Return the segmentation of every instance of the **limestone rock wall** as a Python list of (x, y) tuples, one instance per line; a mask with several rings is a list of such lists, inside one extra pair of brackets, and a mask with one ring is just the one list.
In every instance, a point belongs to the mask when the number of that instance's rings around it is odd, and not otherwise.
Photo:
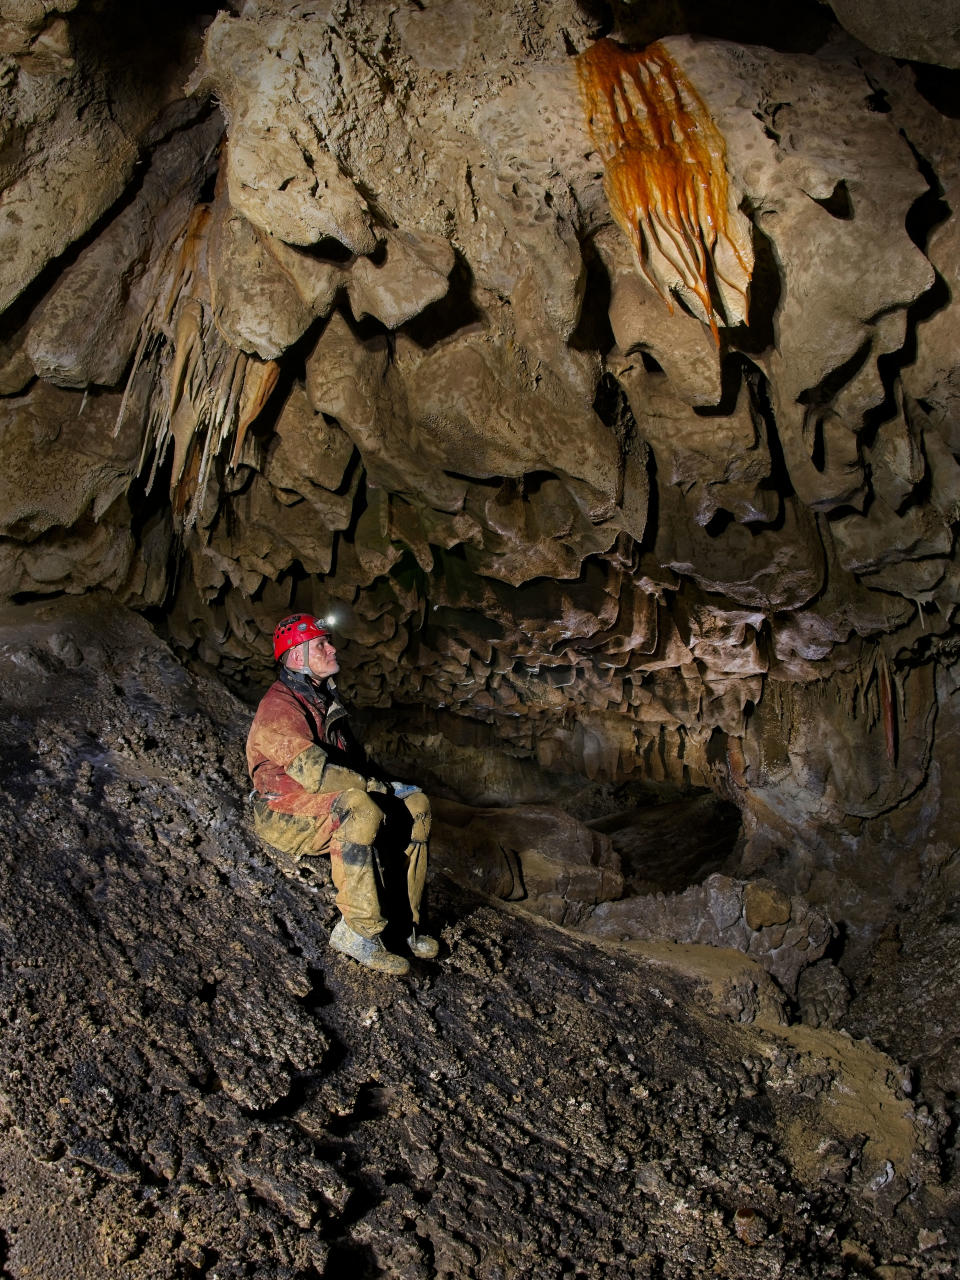
[[(106, 586), (135, 607), (155, 609), (177, 650), (251, 692), (268, 677), (269, 634), (279, 615), (296, 607), (334, 615), (350, 692), (366, 708), (411, 708), (480, 725), (507, 755), (607, 783), (638, 779), (713, 786), (737, 797), (748, 818), (747, 863), (775, 878), (786, 848), (806, 850), (811, 886), (927, 789), (936, 752), (937, 670), (952, 654), (958, 586), (954, 539), (960, 504), (957, 350), (957, 121), (929, 102), (915, 72), (826, 27), (810, 52), (694, 37), (620, 6), (612, 27), (575, 3), (297, 3), (251, 0), (241, 10), (184, 14), (183, 33), (205, 28), (202, 50), (185, 35), (157, 52), (147, 82), (135, 57), (107, 76), (110, 49), (142, 47), (137, 30), (107, 34), (105, 10), (4, 4), (5, 163), (0, 173), (5, 315), (0, 341), (1, 591), (8, 601)], [(675, 287), (666, 306), (612, 216), (578, 90), (575, 59), (604, 35), (638, 46), (660, 38), (723, 136), (731, 202), (752, 243), (747, 318), (712, 329)]]

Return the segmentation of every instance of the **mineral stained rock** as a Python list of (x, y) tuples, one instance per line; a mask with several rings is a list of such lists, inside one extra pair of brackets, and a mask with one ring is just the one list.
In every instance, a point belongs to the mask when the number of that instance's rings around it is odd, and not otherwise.
[(578, 59), (578, 79), (591, 138), (605, 165), (604, 187), (614, 218), (633, 246), (640, 270), (672, 312), (671, 289), (709, 323), (715, 342), (719, 345), (718, 321), (711, 296), (711, 276), (724, 304), (724, 318), (730, 325), (746, 320), (747, 290), (754, 265), (747, 220), (738, 209), (735, 194), (729, 190), (724, 141), (706, 107), (664, 46), (657, 42), (641, 53), (626, 50), (607, 38), (589, 47)]

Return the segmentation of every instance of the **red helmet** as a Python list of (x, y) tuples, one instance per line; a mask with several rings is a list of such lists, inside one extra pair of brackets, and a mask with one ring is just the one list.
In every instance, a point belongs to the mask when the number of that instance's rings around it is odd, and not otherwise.
[(299, 613), (285, 618), (276, 626), (273, 638), (275, 659), (279, 660), (286, 651), (295, 646), (315, 638), (326, 639), (330, 634), (329, 630), (316, 618), (311, 615)]

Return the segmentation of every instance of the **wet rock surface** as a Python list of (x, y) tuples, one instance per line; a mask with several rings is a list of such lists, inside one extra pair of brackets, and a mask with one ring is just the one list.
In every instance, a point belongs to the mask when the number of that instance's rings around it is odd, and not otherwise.
[(911, 1086), (893, 1060), (843, 1034), (760, 1019), (745, 1027), (720, 1011), (691, 962), (596, 944), (432, 878), (432, 917), (443, 943), (441, 959), (399, 984), (363, 970), (323, 946), (334, 917), (330, 894), (281, 877), (246, 827), (240, 750), (249, 710), (207, 679), (188, 675), (146, 626), (101, 600), (96, 608), (26, 605), (0, 620), (4, 789), (1, 804), (3, 1057), (0, 1218), (7, 1275), (332, 1277), (342, 1275), (501, 1277), (531, 1274), (842, 1277), (856, 1266), (900, 1267), (912, 1277), (950, 1276), (957, 1243), (944, 1116), (907, 1092)]

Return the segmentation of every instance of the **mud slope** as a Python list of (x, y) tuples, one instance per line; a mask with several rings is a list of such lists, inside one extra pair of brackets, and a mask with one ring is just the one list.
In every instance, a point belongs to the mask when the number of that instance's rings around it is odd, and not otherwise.
[(597, 946), (436, 881), (431, 888), (443, 959), (399, 983), (364, 971), (323, 948), (333, 916), (329, 894), (284, 881), (245, 827), (241, 747), (248, 711), (213, 683), (185, 673), (141, 621), (102, 602), (22, 607), (0, 620), (0, 814), (2, 987), (0, 1137), (0, 1274), (20, 1280), (68, 1277), (403, 1277), (839, 1277), (861, 1272), (893, 1280), (954, 1274), (956, 1205), (940, 1178), (944, 1141), (937, 1116), (902, 1092), (903, 1077), (890, 1059), (842, 1034), (731, 1021), (711, 1012), (703, 983), (641, 955)]

